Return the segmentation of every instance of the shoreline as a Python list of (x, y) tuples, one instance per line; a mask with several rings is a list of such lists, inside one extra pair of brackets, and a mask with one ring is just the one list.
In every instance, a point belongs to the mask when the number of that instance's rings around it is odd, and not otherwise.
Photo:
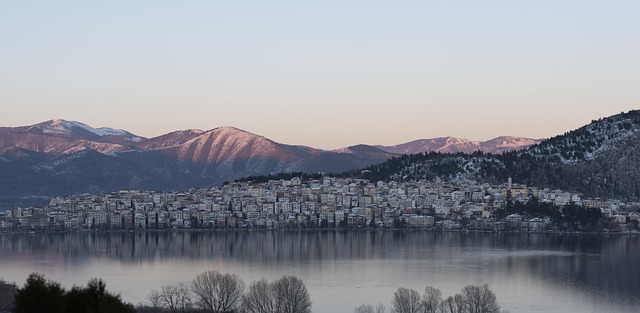
[(503, 231), (479, 230), (468, 230), (464, 229), (458, 230), (426, 229), (396, 229), (392, 228), (386, 229), (369, 228), (353, 229), (339, 229), (333, 228), (329, 229), (317, 228), (277, 229), (250, 229), (242, 228), (214, 229), (200, 228), (196, 229), (184, 228), (176, 228), (174, 229), (155, 229), (133, 230), (89, 230), (83, 229), (63, 231), (1, 231), (0, 235), (33, 235), (56, 234), (85, 233), (98, 234), (121, 233), (170, 233), (174, 232), (189, 233), (240, 233), (263, 232), (285, 232), (290, 233), (301, 232), (400, 232), (421, 232), (444, 233), (465, 233), (469, 234), (473, 233), (494, 234), (538, 234), (561, 235), (623, 235), (636, 236), (640, 235), (640, 231), (618, 232), (593, 232), (571, 231)]

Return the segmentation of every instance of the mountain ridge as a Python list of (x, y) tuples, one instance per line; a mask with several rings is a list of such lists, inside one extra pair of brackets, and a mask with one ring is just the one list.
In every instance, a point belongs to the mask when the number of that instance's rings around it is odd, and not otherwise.
[[(260, 135), (230, 126), (223, 126), (206, 130), (193, 129), (176, 131), (150, 138), (145, 138), (126, 131), (106, 127), (94, 128), (84, 123), (57, 119), (26, 126), (0, 128), (0, 189), (2, 196), (12, 197), (106, 192), (126, 188), (155, 189), (184, 189), (195, 186), (209, 186), (242, 177), (286, 172), (337, 173), (378, 164), (401, 155), (381, 147), (361, 144), (334, 150), (324, 150), (306, 146), (282, 144)], [(483, 148), (479, 142), (450, 138), (444, 140), (447, 145), (440, 145), (458, 151), (469, 151), (462, 149)], [(506, 136), (494, 138), (495, 145), (484, 146), (487, 152), (501, 145), (506, 149), (514, 147), (511, 143), (524, 140)]]
[(462, 138), (452, 137), (439, 137), (427, 139), (420, 139), (392, 146), (375, 146), (385, 151), (398, 154), (414, 154), (426, 152), (457, 153), (457, 152), (472, 153), (478, 151), (482, 151), (486, 153), (502, 153), (514, 150), (523, 149), (542, 141), (541, 139), (533, 139), (524, 137), (506, 136), (500, 136), (484, 141), (474, 141)]
[[(215, 131), (234, 131), (253, 135), (268, 140), (272, 140), (260, 135), (256, 134), (231, 126), (222, 126), (207, 130), (192, 129), (178, 130), (148, 138), (143, 137), (124, 130), (106, 127), (94, 128), (81, 122), (58, 119), (52, 119), (38, 124), (14, 127), (0, 127), (0, 149), (6, 146), (6, 135), (19, 133), (57, 137), (65, 137), (73, 141), (83, 140), (95, 142), (91, 144), (84, 142), (76, 147), (79, 149), (84, 147), (105, 153), (121, 151), (128, 149), (137, 149), (144, 150), (164, 148), (182, 143), (204, 133)], [(433, 151), (447, 153), (463, 152), (468, 153), (479, 151), (490, 153), (501, 153), (507, 151), (520, 149), (537, 143), (542, 140), (523, 137), (507, 136), (500, 136), (495, 138), (483, 141), (476, 141), (454, 137), (438, 137), (427, 139), (419, 139), (390, 146), (357, 144), (349, 147), (362, 146), (371, 146), (393, 154), (412, 154)], [(48, 150), (38, 149), (32, 146), (24, 146), (29, 150), (48, 153), (72, 153), (78, 150), (52, 149)], [(302, 147), (319, 151), (333, 151), (348, 150), (349, 146), (331, 150), (318, 149), (299, 145), (287, 145), (295, 147)], [(511, 144), (505, 144), (504, 140), (511, 140)], [(118, 146), (108, 146), (103, 144), (113, 144)], [(104, 145), (97, 145), (96, 142)], [(512, 142), (519, 142), (517, 145)]]
[(370, 156), (365, 150), (352, 154), (340, 153), (303, 146), (281, 144), (262, 136), (229, 126), (218, 127), (206, 131), (198, 130), (177, 131), (151, 138), (143, 138), (125, 131), (108, 128), (93, 128), (83, 123), (59, 120), (49, 121), (24, 127), (0, 128), (0, 197), (15, 197), (39, 195), (53, 195), (90, 192), (106, 192), (124, 188), (159, 189), (184, 189), (194, 186), (209, 186), (240, 177), (286, 171), (293, 169), (308, 172), (337, 172), (382, 162), (395, 155), (377, 150)]
[(405, 155), (349, 174), (357, 177), (374, 180), (394, 180), (407, 181), (439, 178), (444, 180), (457, 179), (468, 179), (495, 182), (506, 181), (508, 177), (512, 177), (514, 181), (543, 188), (554, 188), (601, 197), (620, 197), (640, 200), (640, 109), (595, 120), (575, 130), (545, 140), (525, 149), (498, 154), (487, 154), (480, 152), (470, 154), (458, 153), (428, 153)]

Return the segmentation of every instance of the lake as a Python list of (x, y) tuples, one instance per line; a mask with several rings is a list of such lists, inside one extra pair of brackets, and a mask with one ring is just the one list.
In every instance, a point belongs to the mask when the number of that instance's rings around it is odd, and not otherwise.
[(640, 308), (640, 237), (623, 235), (514, 234), (498, 233), (359, 231), (346, 232), (323, 231), (186, 232), (171, 232), (73, 233), (61, 234), (0, 234), (0, 278), (23, 285), (29, 273), (38, 272), (68, 287), (85, 284), (91, 277), (100, 277), (106, 282), (108, 291), (121, 294), (124, 300), (136, 304), (145, 301), (150, 291), (164, 285), (190, 281), (199, 273), (209, 270), (238, 274), (247, 284), (260, 279), (275, 280), (286, 274), (300, 277), (309, 289), (313, 303), (313, 313), (351, 312), (362, 303), (383, 304), (389, 309), (393, 293), (400, 286), (418, 289), (421, 294), (426, 286), (438, 287), (445, 297), (457, 293), (466, 285), (488, 283), (504, 309), (515, 312), (638, 312)]

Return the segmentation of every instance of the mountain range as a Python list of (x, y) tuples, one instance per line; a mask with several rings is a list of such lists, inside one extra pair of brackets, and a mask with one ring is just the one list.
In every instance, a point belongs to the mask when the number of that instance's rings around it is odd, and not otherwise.
[(0, 201), (28, 196), (50, 196), (81, 193), (103, 193), (125, 188), (137, 188), (151, 190), (181, 190), (196, 186), (205, 187), (248, 176), (290, 172), (329, 173), (378, 180), (470, 179), (491, 182), (504, 182), (510, 176), (516, 182), (534, 186), (559, 189), (604, 197), (640, 198), (640, 111), (636, 110), (594, 120), (585, 126), (545, 140), (504, 136), (481, 142), (449, 137), (418, 140), (392, 146), (357, 145), (330, 151), (305, 146), (287, 145), (232, 127), (221, 127), (208, 130), (181, 130), (148, 139), (126, 131), (109, 128), (95, 128), (79, 122), (53, 120), (29, 126), (0, 128)]
[(84, 123), (57, 119), (29, 126), (15, 127), (0, 127), (0, 198), (81, 193), (100, 193), (126, 188), (157, 189), (184, 189), (194, 186), (208, 186), (246, 176), (282, 172), (317, 172), (336, 173), (381, 163), (400, 154), (435, 151), (448, 153), (481, 151), (495, 153), (524, 148), (540, 141), (526, 138), (510, 137), (499, 137), (483, 143), (451, 137), (419, 140), (393, 146), (380, 146), (358, 145), (330, 151), (304, 146), (282, 144), (261, 136), (232, 127), (220, 127), (205, 131), (192, 129), (176, 131), (152, 138), (144, 138), (127, 131), (104, 127), (94, 128)]
[(575, 130), (542, 141), (524, 149), (497, 154), (487, 154), (478, 152), (449, 154), (435, 153), (426, 153), (406, 155), (395, 157), (379, 165), (373, 165), (363, 170), (353, 171), (350, 175), (373, 180), (393, 180), (404, 181), (440, 179), (468, 179), (486, 182), (506, 182), (508, 177), (512, 177), (513, 181), (531, 186), (558, 189), (585, 194), (589, 196), (612, 197), (619, 197), (627, 199), (640, 199), (640, 109), (599, 119)]
[(391, 146), (375, 146), (387, 152), (398, 154), (414, 154), (428, 152), (453, 153), (463, 152), (464, 153), (472, 153), (478, 151), (489, 153), (496, 154), (523, 149), (540, 142), (543, 140), (529, 138), (506, 136), (502, 136), (485, 141), (473, 141), (465, 139), (453, 137), (441, 137), (430, 139), (421, 139), (402, 144)]

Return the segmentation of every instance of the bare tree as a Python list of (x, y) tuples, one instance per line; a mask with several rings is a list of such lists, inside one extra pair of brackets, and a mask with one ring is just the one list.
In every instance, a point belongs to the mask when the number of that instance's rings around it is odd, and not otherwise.
[(368, 304), (362, 304), (354, 309), (354, 313), (374, 313), (374, 309), (372, 305)]
[(470, 285), (463, 288), (460, 294), (463, 302), (464, 303), (465, 313), (496, 313), (500, 312), (500, 306), (497, 302), (495, 293), (489, 289), (488, 283), (481, 286), (476, 286)]
[(147, 297), (148, 301), (149, 299), (150, 306), (153, 312), (157, 312), (158, 310), (162, 305), (162, 298), (160, 292), (156, 290), (152, 290), (148, 296)]
[(454, 298), (450, 296), (449, 296), (441, 302), (440, 307), (440, 313), (454, 313), (458, 312), (455, 310)]
[(385, 306), (381, 304), (377, 304), (377, 306), (375, 308), (375, 313), (385, 313), (386, 311), (386, 310)]
[(423, 307), (420, 297), (419, 293), (415, 290), (402, 287), (399, 287), (394, 294), (392, 302), (393, 308), (392, 312), (397, 313), (420, 313)]
[(456, 312), (463, 313), (465, 312), (465, 307), (466, 305), (465, 300), (462, 295), (458, 294), (457, 294), (453, 296), (454, 303), (456, 310)]
[(250, 285), (247, 293), (243, 297), (243, 308), (246, 313), (277, 313), (276, 308), (275, 297), (272, 289), (272, 285), (263, 279)]
[(454, 297), (450, 296), (446, 299), (441, 302), (440, 307), (440, 312), (443, 313), (464, 313), (465, 309), (464, 302), (461, 295), (457, 294)]
[(299, 278), (291, 276), (285, 276), (269, 284), (265, 279), (254, 283), (249, 288), (249, 290), (243, 298), (243, 309), (248, 313), (311, 313), (311, 302), (310, 297), (305, 285)]
[(192, 306), (192, 301), (190, 288), (187, 284), (181, 283), (177, 285), (178, 296), (177, 298), (179, 307), (182, 312), (186, 312), (190, 310)]
[(163, 306), (173, 312), (184, 312), (188, 311), (191, 307), (191, 298), (190, 291), (188, 286), (182, 283), (176, 285), (162, 286), (159, 294), (160, 302), (165, 305)]
[(275, 296), (276, 312), (283, 313), (310, 313), (312, 308), (310, 296), (302, 280), (294, 276), (283, 276), (281, 279), (277, 280), (272, 283), (272, 290)]
[(166, 286), (162, 286), (159, 295), (164, 307), (168, 309), (172, 312), (178, 312), (178, 295), (177, 286), (173, 285)]
[(374, 308), (372, 305), (368, 304), (362, 304), (354, 310), (354, 313), (386, 313), (386, 309), (383, 304), (379, 304)]
[(437, 313), (439, 307), (442, 300), (442, 294), (440, 290), (431, 286), (427, 286), (424, 293), (423, 297), (424, 313)]
[(244, 282), (236, 274), (222, 274), (217, 271), (207, 271), (200, 274), (193, 280), (192, 289), (196, 297), (196, 302), (198, 307), (209, 312), (217, 313), (224, 312), (231, 312), (238, 309), (240, 305), (245, 286)]

